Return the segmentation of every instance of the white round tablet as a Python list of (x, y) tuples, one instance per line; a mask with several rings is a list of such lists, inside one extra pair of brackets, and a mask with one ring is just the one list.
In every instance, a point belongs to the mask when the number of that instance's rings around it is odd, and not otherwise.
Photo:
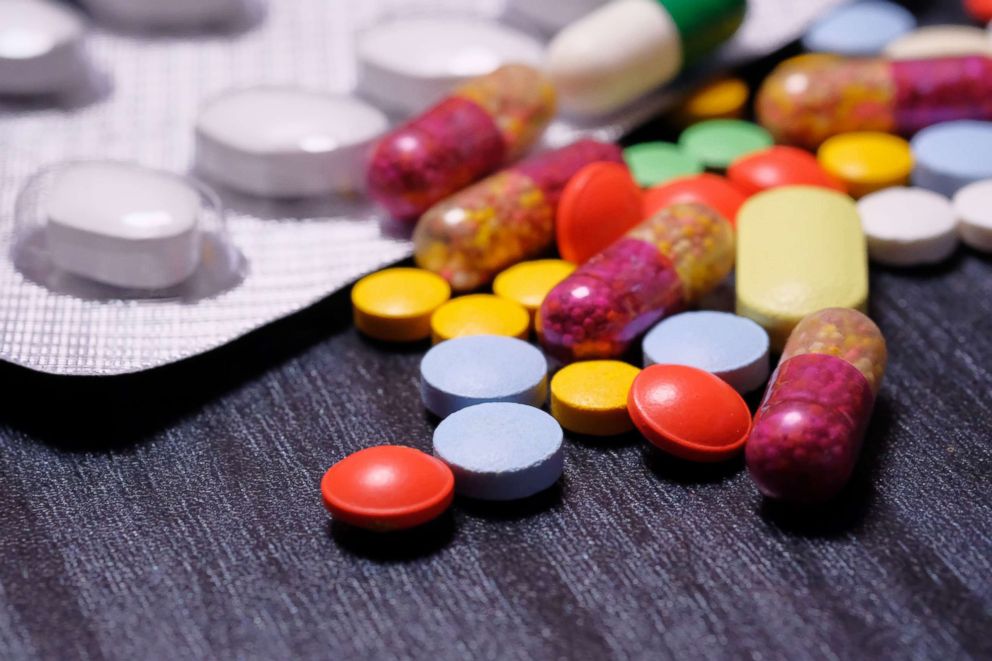
[(967, 244), (977, 250), (992, 253), (992, 178), (968, 184), (954, 195), (953, 205), (959, 223), (958, 228), (961, 239)]
[(360, 189), (363, 179), (366, 154), (372, 142), (388, 128), (388, 120), (381, 111), (353, 97), (321, 93), (292, 88), (260, 87), (229, 92), (208, 102), (201, 110), (196, 123), (196, 169), (211, 179), (243, 192), (270, 197), (293, 197), (318, 195)]
[(957, 245), (956, 218), (951, 202), (941, 194), (921, 188), (892, 187), (868, 195), (860, 199), (857, 206), (866, 238), (871, 259), (880, 263), (895, 266), (911, 266), (936, 263), (944, 260), (952, 254)]
[(402, 113), (415, 114), (447, 95), (456, 85), (470, 78), (487, 74), (507, 63), (520, 63), (540, 66), (543, 61), (543, 45), (530, 36), (499, 23), (479, 19), (456, 17), (431, 17), (399, 20), (375, 26), (359, 34), (357, 44), (359, 89), (378, 104)]
[(45, 0), (2, 0), (0, 4), (0, 94), (43, 94), (60, 92), (74, 87), (87, 77), (88, 71), (84, 45), (86, 30), (85, 22), (77, 12), (66, 5)]
[(200, 191), (181, 177), (131, 164), (114, 162), (83, 162), (67, 166), (53, 182), (45, 203), (47, 211), (46, 240), (53, 263), (64, 271), (99, 282), (125, 288), (159, 289), (176, 285), (191, 276), (200, 262), (200, 237), (197, 225), (201, 201)]
[(893, 59), (923, 59), (981, 54), (992, 55), (992, 42), (984, 30), (973, 26), (959, 25), (935, 25), (918, 28), (888, 43), (882, 53), (887, 57)]
[(82, 4), (101, 20), (114, 24), (135, 28), (166, 29), (188, 29), (235, 23), (257, 12), (262, 0), (81, 0)]

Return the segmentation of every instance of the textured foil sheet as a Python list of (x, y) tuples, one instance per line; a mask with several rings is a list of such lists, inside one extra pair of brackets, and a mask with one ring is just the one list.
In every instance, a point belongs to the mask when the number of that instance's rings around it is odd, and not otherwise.
[[(42, 372), (69, 375), (111, 375), (142, 371), (199, 354), (229, 342), (261, 326), (302, 309), (348, 285), (359, 276), (410, 256), (410, 242), (389, 235), (375, 210), (360, 198), (275, 203), (222, 192), (231, 240), (248, 261), (248, 274), (241, 284), (224, 293), (192, 303), (173, 300), (89, 300), (49, 291), (16, 271), (9, 256), (15, 228), (15, 199), (30, 177), (43, 168), (70, 159), (118, 159), (182, 173), (189, 169), (193, 147), (193, 122), (201, 101), (229, 88), (265, 84), (286, 84), (343, 92), (355, 89), (356, 68), (352, 52), (355, 32), (383, 18), (428, 12), (474, 13), (497, 18), (503, 13), (499, 0), (270, 0), (267, 15), (260, 23), (240, 33), (205, 35), (142, 35), (121, 33), (95, 25), (89, 41), (94, 66), (106, 76), (106, 89), (90, 97), (61, 103), (0, 99), (0, 307), (0, 359)], [(744, 27), (707, 68), (725, 67), (767, 54), (795, 38), (818, 13), (842, 0), (752, 0)], [(616, 117), (587, 127), (559, 119), (547, 130), (545, 145), (559, 146), (584, 133), (613, 141), (677, 99), (677, 89), (650, 96)]]

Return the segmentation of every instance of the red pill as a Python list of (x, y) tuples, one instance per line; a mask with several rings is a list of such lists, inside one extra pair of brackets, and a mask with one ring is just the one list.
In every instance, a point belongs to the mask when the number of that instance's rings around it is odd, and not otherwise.
[(964, 0), (964, 6), (966, 11), (976, 20), (985, 23), (992, 21), (992, 0)]
[(334, 518), (359, 527), (382, 532), (414, 527), (436, 518), (448, 508), (453, 499), (454, 477), (447, 465), (430, 455), (410, 447), (384, 445), (369, 448), (353, 453), (335, 464), (326, 472), (321, 482), (322, 501)]
[(566, 260), (576, 264), (581, 264), (610, 245), (642, 220), (642, 192), (625, 165), (609, 162), (598, 162), (587, 165), (572, 177), (562, 192), (556, 217), (556, 233), (559, 253)]
[(652, 216), (660, 210), (676, 204), (693, 203), (703, 204), (717, 211), (734, 224), (738, 210), (746, 200), (746, 196), (726, 179), (720, 176), (708, 173), (686, 177), (682, 177), (650, 189), (644, 194), (644, 218)]
[(642, 370), (632, 384), (628, 398), (628, 410), (635, 425), (642, 435), (655, 446), (673, 455), (690, 461), (709, 462), (727, 459), (740, 451), (744, 446), (751, 428), (751, 417), (747, 404), (736, 390), (720, 378), (708, 372), (690, 366), (657, 364)]
[(788, 146), (774, 146), (767, 149), (747, 155), (737, 160), (728, 168), (727, 175), (732, 184), (748, 195), (779, 187), (797, 185), (806, 185), (820, 187), (847, 193), (846, 187), (842, 182), (828, 173), (820, 164), (813, 154), (802, 149)]

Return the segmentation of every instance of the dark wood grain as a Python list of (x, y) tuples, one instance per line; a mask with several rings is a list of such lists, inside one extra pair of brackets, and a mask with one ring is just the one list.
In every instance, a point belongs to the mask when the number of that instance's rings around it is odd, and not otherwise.
[[(346, 292), (206, 356), (145, 374), (113, 379), (57, 379), (0, 364), (0, 657), (6, 659), (281, 658), (700, 658), (711, 659), (992, 658), (992, 259), (963, 249), (946, 265), (930, 270), (871, 270), (871, 313), (888, 337), (891, 361), (857, 475), (839, 502), (816, 511), (792, 511), (763, 503), (738, 461), (712, 467), (686, 464), (652, 453), (634, 436), (598, 442), (570, 438), (561, 487), (519, 504), (496, 506), (457, 500), (450, 514), (420, 531), (379, 537), (331, 524), (318, 499), (318, 482), (325, 468), (348, 453), (376, 443), (403, 443), (429, 450), (432, 427), (416, 395), (421, 346), (399, 349), (369, 342), (352, 329)], [(661, 135), (666, 129), (655, 125), (641, 135)]]

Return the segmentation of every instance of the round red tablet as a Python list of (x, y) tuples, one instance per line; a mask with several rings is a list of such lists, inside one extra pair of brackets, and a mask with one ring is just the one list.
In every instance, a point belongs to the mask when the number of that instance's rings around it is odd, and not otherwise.
[(610, 162), (597, 162), (585, 166), (571, 178), (565, 187), (560, 198), (556, 219), (557, 246), (560, 254), (565, 260), (578, 264), (584, 262), (610, 245), (642, 220), (642, 193), (626, 166)]
[(648, 190), (644, 196), (644, 216), (649, 217), (661, 210), (675, 204), (686, 203), (699, 203), (708, 206), (722, 215), (733, 224), (739, 209), (747, 198), (725, 178), (712, 174), (700, 174), (676, 179)]
[(334, 518), (362, 528), (378, 531), (386, 531), (414, 527), (436, 518), (448, 508), (453, 498), (454, 477), (447, 465), (430, 455), (410, 447), (383, 445), (355, 452), (333, 465), (324, 475), (321, 484), (323, 502)]
[(847, 192), (845, 185), (838, 179), (829, 174), (820, 164), (815, 155), (802, 149), (788, 146), (775, 146), (745, 156), (737, 160), (728, 168), (727, 175), (732, 184), (749, 195), (777, 187), (796, 185), (810, 185), (835, 190), (843, 193)]
[(700, 369), (681, 365), (657, 364), (642, 370), (632, 384), (628, 397), (628, 410), (636, 427), (652, 444), (669, 453), (684, 459), (703, 462), (718, 461), (731, 457), (742, 449), (750, 432), (751, 416), (747, 405), (738, 392), (719, 377)]
[(965, 0), (964, 5), (965, 9), (974, 19), (984, 23), (992, 21), (992, 0)]

